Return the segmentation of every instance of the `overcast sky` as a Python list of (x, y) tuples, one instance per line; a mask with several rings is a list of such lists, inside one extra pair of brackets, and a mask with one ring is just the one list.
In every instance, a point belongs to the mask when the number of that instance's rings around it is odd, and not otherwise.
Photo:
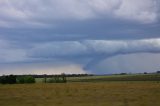
[(160, 0), (0, 0), (0, 74), (56, 74), (64, 72), (65, 73), (84, 73), (105, 74), (127, 72), (127, 73), (148, 72), (152, 72), (160, 70)]

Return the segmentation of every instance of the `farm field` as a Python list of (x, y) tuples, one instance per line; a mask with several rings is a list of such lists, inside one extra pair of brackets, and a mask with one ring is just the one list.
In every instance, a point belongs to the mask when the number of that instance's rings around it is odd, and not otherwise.
[(79, 82), (57, 83), (46, 83), (26, 84), (0, 85), (0, 106), (160, 106), (160, 82), (156, 81), (113, 81), (109, 82)]
[(79, 77), (70, 77), (69, 76), (68, 81), (73, 82), (98, 82), (113, 81), (160, 81), (160, 74), (129, 74), (127, 75), (109, 75), (99, 76), (95, 76)]
[[(160, 81), (160, 74), (129, 74), (125, 75), (101, 75), (97, 76), (99, 75), (90, 76), (74, 77), (67, 77), (67, 82), (99, 82), (114, 81)], [(36, 78), (36, 82), (43, 82), (44, 78)]]

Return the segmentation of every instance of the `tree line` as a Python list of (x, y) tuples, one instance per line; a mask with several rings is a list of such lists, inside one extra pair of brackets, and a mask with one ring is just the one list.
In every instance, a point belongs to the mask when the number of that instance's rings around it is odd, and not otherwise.
[[(89, 76), (93, 76), (93, 74), (65, 74), (66, 77), (80, 77)], [(37, 75), (33, 74), (35, 75), (30, 75), (33, 76), (35, 78), (44, 78), (44, 76), (48, 78), (53, 77), (54, 77), (58, 76), (53, 74), (53, 75), (42, 74), (44, 75)], [(20, 76), (25, 76), (23, 75), (17, 75)]]
[(85, 76), (81, 74), (75, 75), (77, 74), (67, 75), (63, 73), (60, 75), (45, 75), (47, 74), (41, 75), (6, 75), (0, 76), (0, 83), (3, 84), (19, 84), (30, 83), (34, 83), (37, 81), (34, 79), (39, 78), (43, 78), (43, 82), (46, 83), (65, 83), (67, 82), (67, 78), (65, 77), (69, 76), (73, 77), (71, 76)]
[(32, 76), (27, 75), (29, 76), (23, 76), (9, 75), (2, 75), (4, 76), (0, 76), (0, 83), (3, 84), (18, 84), (31, 83), (35, 83), (35, 78)]

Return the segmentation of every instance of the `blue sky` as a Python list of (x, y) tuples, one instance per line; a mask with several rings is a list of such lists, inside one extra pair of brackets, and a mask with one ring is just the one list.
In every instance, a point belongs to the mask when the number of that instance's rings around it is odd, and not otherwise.
[(160, 1), (158, 0), (44, 0), (0, 0), (0, 74), (56, 74), (64, 72), (65, 73), (87, 73), (104, 74), (125, 72), (129, 73), (146, 72), (152, 72), (160, 70)]

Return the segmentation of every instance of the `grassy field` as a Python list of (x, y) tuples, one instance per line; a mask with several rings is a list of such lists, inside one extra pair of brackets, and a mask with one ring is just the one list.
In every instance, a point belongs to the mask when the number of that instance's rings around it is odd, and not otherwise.
[[(99, 82), (114, 81), (160, 81), (160, 74), (129, 74), (125, 75), (105, 75), (101, 76), (103, 75), (99, 76), (87, 76), (85, 77), (86, 76), (80, 77), (67, 77), (67, 81), (70, 82)], [(38, 78), (37, 77), (36, 82), (43, 82), (44, 79), (42, 78)]]
[(67, 83), (42, 83), (44, 79), (42, 78), (37, 78), (36, 81), (38, 83), (32, 84), (26, 84), (0, 85), (0, 106), (160, 106), (160, 74), (134, 74), (132, 75), (118, 75), (102, 76), (98, 76), (76, 77), (67, 77)]
[(97, 76), (81, 77), (77, 77), (77, 78), (75, 77), (71, 78), (73, 77), (68, 78), (68, 81), (73, 82), (96, 82), (111, 81), (160, 81), (160, 74), (129, 74), (127, 75), (111, 75), (101, 76)]
[(90, 82), (73, 82), (57, 84), (55, 83), (46, 84), (42, 83), (30, 84), (24, 84), (4, 85), (0, 85), (0, 106), (160, 106), (160, 83), (156, 81), (126, 81), (122, 81), (116, 82), (118, 81), (113, 81), (111, 82), (100, 82), (96, 83)]

